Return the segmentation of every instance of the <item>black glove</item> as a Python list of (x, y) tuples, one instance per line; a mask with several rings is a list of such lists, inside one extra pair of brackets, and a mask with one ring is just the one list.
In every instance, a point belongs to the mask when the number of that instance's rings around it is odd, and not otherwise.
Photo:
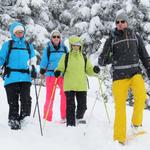
[(35, 68), (36, 67), (32, 65), (31, 76), (32, 78), (36, 79), (37, 77), (37, 73)]
[(55, 73), (54, 74), (57, 79), (60, 75), (61, 73), (61, 71), (57, 70), (53, 72)]
[(43, 75), (46, 71), (46, 69), (40, 68), (40, 74), (42, 74)]
[(99, 66), (94, 66), (93, 70), (95, 73), (99, 73), (100, 71), (100, 70)]

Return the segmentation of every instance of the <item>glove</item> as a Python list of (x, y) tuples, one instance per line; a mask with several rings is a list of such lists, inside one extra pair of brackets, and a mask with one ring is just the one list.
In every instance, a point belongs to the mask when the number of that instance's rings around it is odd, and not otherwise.
[(40, 74), (44, 75), (46, 71), (46, 69), (40, 68)]
[(35, 68), (32, 64), (31, 76), (34, 80), (35, 79), (37, 78), (37, 73)]
[(94, 66), (93, 70), (95, 73), (99, 73), (100, 71), (100, 70), (99, 66)]
[(54, 75), (57, 79), (60, 75), (61, 73), (61, 71), (57, 70), (55, 72), (54, 70)]

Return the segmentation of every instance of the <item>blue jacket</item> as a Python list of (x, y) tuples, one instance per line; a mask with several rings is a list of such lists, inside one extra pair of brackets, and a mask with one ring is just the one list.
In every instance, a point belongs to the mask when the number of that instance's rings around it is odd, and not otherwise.
[[(48, 42), (47, 47), (44, 48), (42, 58), (40, 63), (40, 67), (41, 69), (45, 69), (46, 71), (46, 76), (54, 76), (54, 71), (57, 67), (60, 60), (63, 54), (67, 52), (68, 51), (66, 46), (65, 46), (62, 41), (59, 46), (60, 46), (58, 50), (56, 50), (51, 42)], [(48, 45), (50, 48), (50, 55), (48, 60), (48, 54), (47, 49), (48, 51)]]
[[(11, 49), (9, 57), (9, 60), (7, 66), (8, 67), (12, 69), (23, 69), (28, 70), (29, 68), (29, 63), (32, 58), (36, 56), (35, 55), (33, 45), (29, 44), (30, 50), (30, 55), (28, 51), (29, 50), (22, 49), (18, 49), (19, 48), (27, 48), (25, 39), (24, 35), (21, 39), (16, 37), (13, 33), (13, 29), (17, 26), (21, 26), (20, 25), (24, 27), (21, 23), (17, 22), (13, 22), (15, 23), (11, 24), (10, 29), (11, 37), (13, 41), (13, 46), (12, 44), (13, 49)], [(6, 85), (17, 82), (31, 82), (31, 75), (29, 73), (25, 73), (12, 71), (9, 76), (8, 78), (7, 74), (4, 78), (4, 85)], [(9, 48), (9, 41), (5, 41), (7, 42), (4, 42), (0, 51), (0, 66), (1, 66), (5, 63), (7, 56)], [(18, 48), (16, 49), (14, 48)]]

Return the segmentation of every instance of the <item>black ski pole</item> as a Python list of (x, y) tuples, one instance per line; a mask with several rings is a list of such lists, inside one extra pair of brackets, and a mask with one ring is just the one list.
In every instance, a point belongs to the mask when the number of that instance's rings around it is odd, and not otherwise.
[[(42, 126), (40, 112), (38, 100), (38, 96), (37, 91), (36, 82), (35, 78), (33, 78), (34, 82), (35, 93), (36, 97), (36, 101), (38, 113), (39, 122), (41, 134), (42, 137), (43, 135)], [(32, 64), (32, 70), (34, 73), (35, 69), (35, 68)]]
[(35, 105), (33, 115), (33, 119), (35, 116), (36, 110), (38, 103), (37, 105), (37, 101), (39, 101), (39, 97), (42, 85), (42, 80), (41, 78), (40, 86), (38, 91), (37, 100)]

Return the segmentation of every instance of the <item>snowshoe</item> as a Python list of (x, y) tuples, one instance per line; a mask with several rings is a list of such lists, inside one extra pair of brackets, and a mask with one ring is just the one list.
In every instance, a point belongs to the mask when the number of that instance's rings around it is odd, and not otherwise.
[(17, 120), (9, 120), (8, 124), (11, 128), (12, 130), (16, 130), (21, 129), (21, 126), (19, 121)]
[(66, 119), (62, 119), (58, 121), (55, 122), (58, 124), (65, 124), (66, 123)]
[(77, 119), (77, 124), (86, 124), (86, 120), (82, 119)]

